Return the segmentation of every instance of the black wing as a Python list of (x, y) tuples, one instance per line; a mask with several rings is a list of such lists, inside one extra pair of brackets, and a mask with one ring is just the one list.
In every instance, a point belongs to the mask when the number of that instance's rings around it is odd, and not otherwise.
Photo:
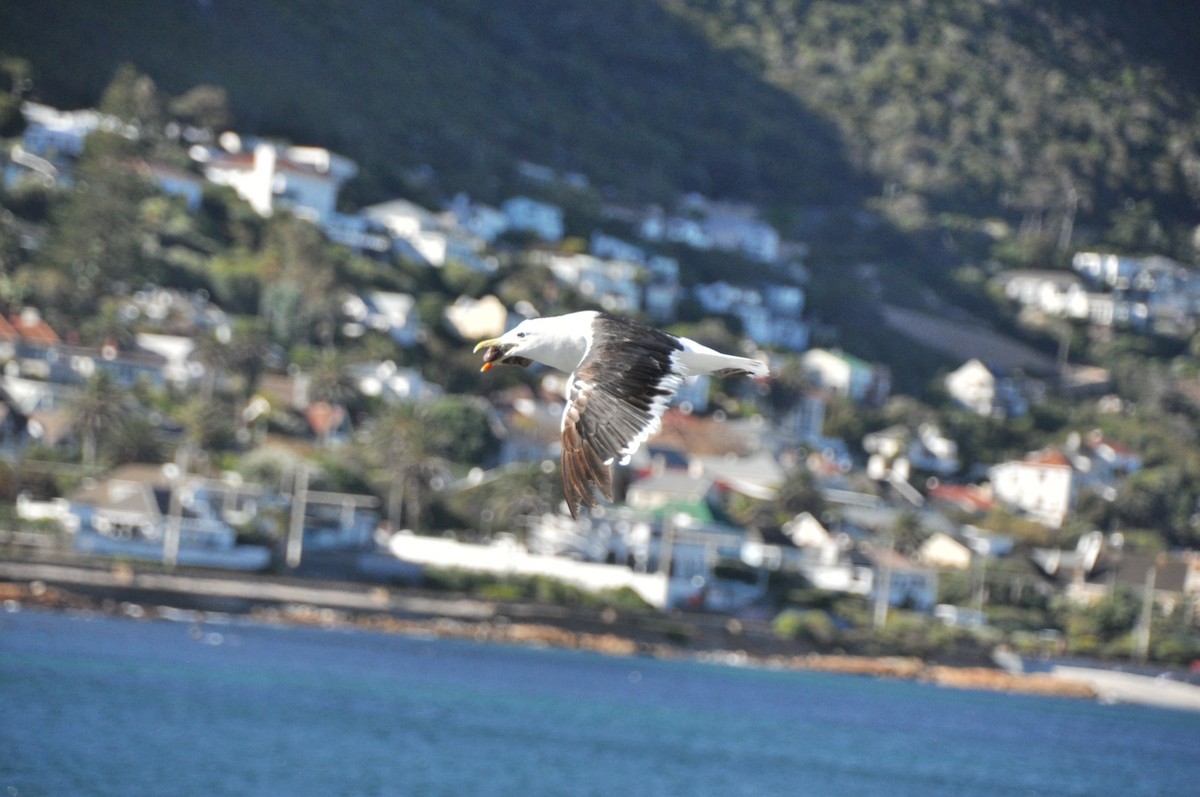
[(562, 422), (562, 472), (566, 502), (573, 517), (577, 517), (579, 506), (596, 506), (595, 489), (608, 500), (613, 501), (610, 465), (615, 461), (626, 462), (642, 443), (658, 429), (661, 416), (683, 379), (674, 354), (683, 348), (676, 338), (651, 327), (601, 315), (594, 324), (592, 345), (571, 377)]

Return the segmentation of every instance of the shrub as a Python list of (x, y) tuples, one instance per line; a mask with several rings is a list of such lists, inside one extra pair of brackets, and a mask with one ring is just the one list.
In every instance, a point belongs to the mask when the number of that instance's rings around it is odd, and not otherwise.
[(824, 646), (832, 643), (836, 637), (837, 632), (832, 620), (826, 612), (818, 610), (786, 610), (777, 615), (773, 623), (773, 631), (780, 639), (805, 641)]

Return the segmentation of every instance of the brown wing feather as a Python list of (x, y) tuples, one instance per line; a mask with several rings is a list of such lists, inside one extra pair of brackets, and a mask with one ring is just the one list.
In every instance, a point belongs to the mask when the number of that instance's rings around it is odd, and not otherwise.
[(573, 518), (577, 518), (579, 506), (595, 507), (596, 503), (594, 490), (598, 489), (608, 501), (613, 501), (611, 471), (597, 452), (579, 433), (578, 418), (571, 420), (572, 411), (569, 405), (562, 429), (562, 478), (566, 503)]

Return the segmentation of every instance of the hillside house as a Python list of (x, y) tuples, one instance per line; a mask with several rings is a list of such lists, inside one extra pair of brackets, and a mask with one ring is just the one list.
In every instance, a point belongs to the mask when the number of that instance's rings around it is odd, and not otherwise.
[(988, 366), (978, 359), (972, 359), (947, 375), (944, 382), (947, 393), (953, 400), (981, 416), (1003, 419), (1014, 419), (1028, 414), (1029, 404), (1022, 391), (1018, 381), (999, 370)]
[(353, 383), (358, 391), (364, 396), (381, 398), (390, 403), (414, 401), (418, 402), (434, 400), (442, 396), (441, 387), (425, 379), (417, 368), (400, 368), (391, 360), (355, 363), (344, 369), (345, 374)]
[(480, 270), (486, 270), (486, 264), (479, 256), (483, 246), (483, 240), (459, 228), (455, 213), (436, 214), (408, 200), (396, 199), (363, 208), (360, 216), (387, 231), (398, 243), (403, 241), (405, 251), (410, 250), (431, 266), (442, 267), (448, 262), (458, 262)]
[(1077, 252), (1072, 259), (1073, 269), (1094, 283), (1121, 290), (1127, 289), (1131, 284), (1134, 276), (1139, 267), (1137, 258), (1113, 254), (1094, 252)]
[(1142, 468), (1142, 458), (1136, 452), (1117, 442), (1107, 438), (1098, 430), (1094, 430), (1085, 435), (1074, 433), (1069, 436), (1064, 452), (1069, 456), (1076, 473), (1080, 489), (1089, 489), (1109, 501), (1116, 499), (1119, 482)]
[(260, 491), (248, 488), (232, 498), (207, 479), (185, 476), (177, 479), (172, 466), (128, 465), (117, 469), (101, 480), (87, 482), (68, 497), (69, 512), (77, 521), (76, 548), (84, 552), (162, 560), (171, 523), (178, 525), (178, 562), (183, 564), (232, 567), (242, 569), (259, 569), (269, 564), (269, 549), (236, 545), (236, 534), (225, 515), (244, 521), (255, 515), (254, 500)]
[(990, 484), (981, 485), (969, 484), (950, 484), (932, 480), (926, 491), (928, 499), (936, 505), (952, 508), (958, 511), (973, 515), (984, 515), (995, 506), (995, 499)]
[(605, 311), (621, 314), (635, 314), (640, 311), (642, 290), (639, 283), (644, 279), (645, 269), (633, 262), (614, 260), (605, 260), (586, 254), (559, 255), (550, 254), (547, 264), (557, 280), (562, 284), (574, 288), (585, 299), (601, 306)]
[(942, 435), (935, 424), (920, 424), (915, 435), (909, 427), (899, 424), (864, 436), (862, 443), (864, 450), (871, 455), (868, 464), (868, 474), (874, 479), (883, 479), (890, 475), (902, 480), (907, 480), (912, 468), (939, 476), (948, 476), (958, 471), (961, 465), (956, 442)]
[(890, 391), (890, 377), (885, 370), (843, 352), (820, 349), (812, 349), (801, 355), (801, 364), (809, 378), (817, 385), (835, 395), (847, 397), (856, 402), (875, 404), (882, 402)]
[(366, 328), (385, 333), (400, 346), (409, 347), (417, 343), (422, 332), (422, 328), (416, 308), (416, 299), (412, 295), (394, 292), (372, 291), (362, 296), (348, 296), (343, 303), (343, 311), (352, 321)]
[(771, 500), (786, 477), (784, 469), (772, 454), (761, 449), (743, 458), (728, 454), (717, 456), (696, 456), (693, 462), (703, 475), (712, 480), (718, 489), (726, 493), (734, 493), (761, 500)]
[(395, 246), (392, 236), (378, 223), (360, 214), (347, 214), (334, 212), (321, 223), (321, 230), (330, 241), (337, 243), (365, 256), (381, 256), (393, 251)]
[(508, 328), (508, 309), (495, 295), (489, 295), (477, 300), (462, 294), (443, 313), (448, 324), (466, 341), (475, 341), (501, 336)]
[(203, 180), (196, 174), (162, 163), (144, 163), (140, 170), (150, 180), (165, 194), (182, 199), (188, 211), (193, 213), (199, 210), (203, 194)]
[(1033, 308), (1053, 317), (1077, 319), (1089, 318), (1088, 294), (1078, 274), (1053, 270), (1019, 269), (1006, 272), (996, 278), (1007, 297), (1024, 307)]
[(626, 491), (625, 504), (637, 511), (659, 515), (665, 514), (684, 513), (704, 521), (712, 520), (711, 504), (717, 500), (712, 479), (689, 471), (663, 470), (643, 477), (632, 483)]
[(507, 229), (530, 233), (547, 242), (558, 242), (564, 237), (564, 223), (562, 210), (554, 205), (537, 201), (527, 197), (519, 196), (508, 199), (502, 204), (501, 209), (507, 222)]
[(213, 183), (230, 186), (261, 215), (270, 216), (278, 206), (289, 210), (320, 225), (331, 219), (336, 210), (338, 192), (343, 184), (357, 174), (358, 166), (348, 158), (317, 147), (288, 147), (259, 141), (250, 153), (242, 151), (239, 144), (233, 151), (219, 150), (210, 153), (204, 165), (204, 176)]
[(971, 565), (973, 552), (967, 544), (952, 535), (942, 531), (936, 531), (921, 545), (917, 553), (917, 560), (922, 563), (931, 567), (943, 569), (967, 570)]
[(12, 149), (6, 161), (3, 177), (4, 187), (11, 187), (25, 180), (67, 188), (74, 184), (74, 162), (82, 153), (86, 138), (97, 129), (112, 132), (134, 141), (139, 136), (136, 128), (116, 118), (91, 109), (65, 111), (34, 102), (24, 102), (21, 109), (25, 124), (20, 143)]
[(1066, 455), (1059, 449), (1046, 449), (1029, 455), (1024, 458), (994, 465), (988, 472), (996, 499), (1026, 513), (1039, 522), (1051, 528), (1061, 528), (1074, 506), (1077, 490), (1075, 471)]
[(779, 234), (773, 227), (757, 218), (758, 212), (753, 206), (723, 202), (707, 203), (703, 227), (707, 239), (712, 242), (712, 247), (725, 251), (738, 252), (754, 260), (765, 263), (772, 263), (778, 260), (781, 241)]
[(682, 288), (679, 282), (679, 264), (675, 259), (661, 256), (651, 257), (647, 267), (648, 274), (643, 293), (643, 304), (645, 311), (654, 322), (661, 323), (669, 322), (675, 318), (677, 308), (682, 296)]
[(195, 339), (187, 336), (150, 333), (137, 333), (136, 338), (137, 346), (143, 351), (154, 354), (161, 358), (160, 377), (162, 381), (179, 389), (184, 389), (195, 380), (205, 377), (207, 369), (204, 365), (191, 359), (196, 347)]
[(906, 607), (929, 613), (936, 605), (938, 578), (936, 571), (905, 557), (894, 551), (884, 550), (867, 550), (863, 553), (872, 570), (871, 598), (882, 591), (886, 592), (887, 605), (898, 607)]
[(492, 206), (474, 202), (464, 193), (459, 193), (451, 200), (448, 209), (456, 221), (458, 227), (477, 237), (486, 243), (491, 244), (508, 229), (509, 223), (503, 211)]

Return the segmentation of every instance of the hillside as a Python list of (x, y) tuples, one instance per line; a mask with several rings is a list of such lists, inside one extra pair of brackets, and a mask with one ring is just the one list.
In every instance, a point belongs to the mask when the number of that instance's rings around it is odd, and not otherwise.
[[(1197, 17), (1182, 6), (1129, 7), (1114, 3), (939, 0), (917, 3), (894, 0), (873, 3), (787, 2), (780, 0), (670, 0), (667, 4), (724, 49), (754, 57), (765, 80), (836, 124), (852, 161), (881, 181), (894, 219), (919, 225), (926, 213), (945, 211), (1006, 218), (1068, 246), (1079, 230), (1119, 246), (1187, 249), (1200, 193), (1200, 129), (1197, 125)], [(1163, 229), (1114, 230), (1131, 211), (1158, 219)]]
[(397, 191), (413, 166), (432, 165), (446, 189), (467, 188), (482, 196), (501, 190), (515, 160), (526, 159), (583, 174), (641, 199), (692, 190), (790, 208), (853, 204), (872, 194), (887, 197), (878, 207), (905, 225), (920, 226), (941, 209), (1003, 219), (1054, 238), (1078, 232), (1132, 248), (1152, 246), (1186, 255), (1200, 190), (1196, 16), (1167, 8), (1128, 14), (1116, 3), (942, 0), (859, 3), (782, 0), (535, 0), (521, 3), (442, 0), (332, 4), (325, 0), (257, 3), (117, 0), (107, 3), (59, 3), (28, 15), (15, 4), (0, 4), (0, 51), (34, 62), (39, 96), (64, 105), (92, 104), (118, 64), (130, 61), (174, 95), (202, 82), (228, 87), (239, 128), (330, 146), (362, 161), (371, 177), (356, 188), (362, 199)]
[(29, 58), (36, 66), (39, 93), (51, 101), (78, 106), (93, 103), (119, 63), (129, 60), (173, 95), (202, 82), (227, 86), (239, 128), (328, 146), (356, 157), (373, 177), (363, 194), (395, 192), (408, 169), (431, 164), (445, 185), (483, 195), (497, 191), (518, 158), (585, 173), (600, 185), (617, 185), (638, 196), (665, 197), (683, 189), (769, 201), (782, 197), (801, 202), (837, 203), (852, 195), (854, 185), (835, 130), (789, 96), (763, 82), (656, 5), (639, 0), (594, 4), (578, 0), (539, 0), (517, 4), (447, 0), (337, 4), (315, 0), (242, 4), (123, 0), (106, 4), (70, 3), (48, 8), (34, 17), (0, 4), (0, 51)]

